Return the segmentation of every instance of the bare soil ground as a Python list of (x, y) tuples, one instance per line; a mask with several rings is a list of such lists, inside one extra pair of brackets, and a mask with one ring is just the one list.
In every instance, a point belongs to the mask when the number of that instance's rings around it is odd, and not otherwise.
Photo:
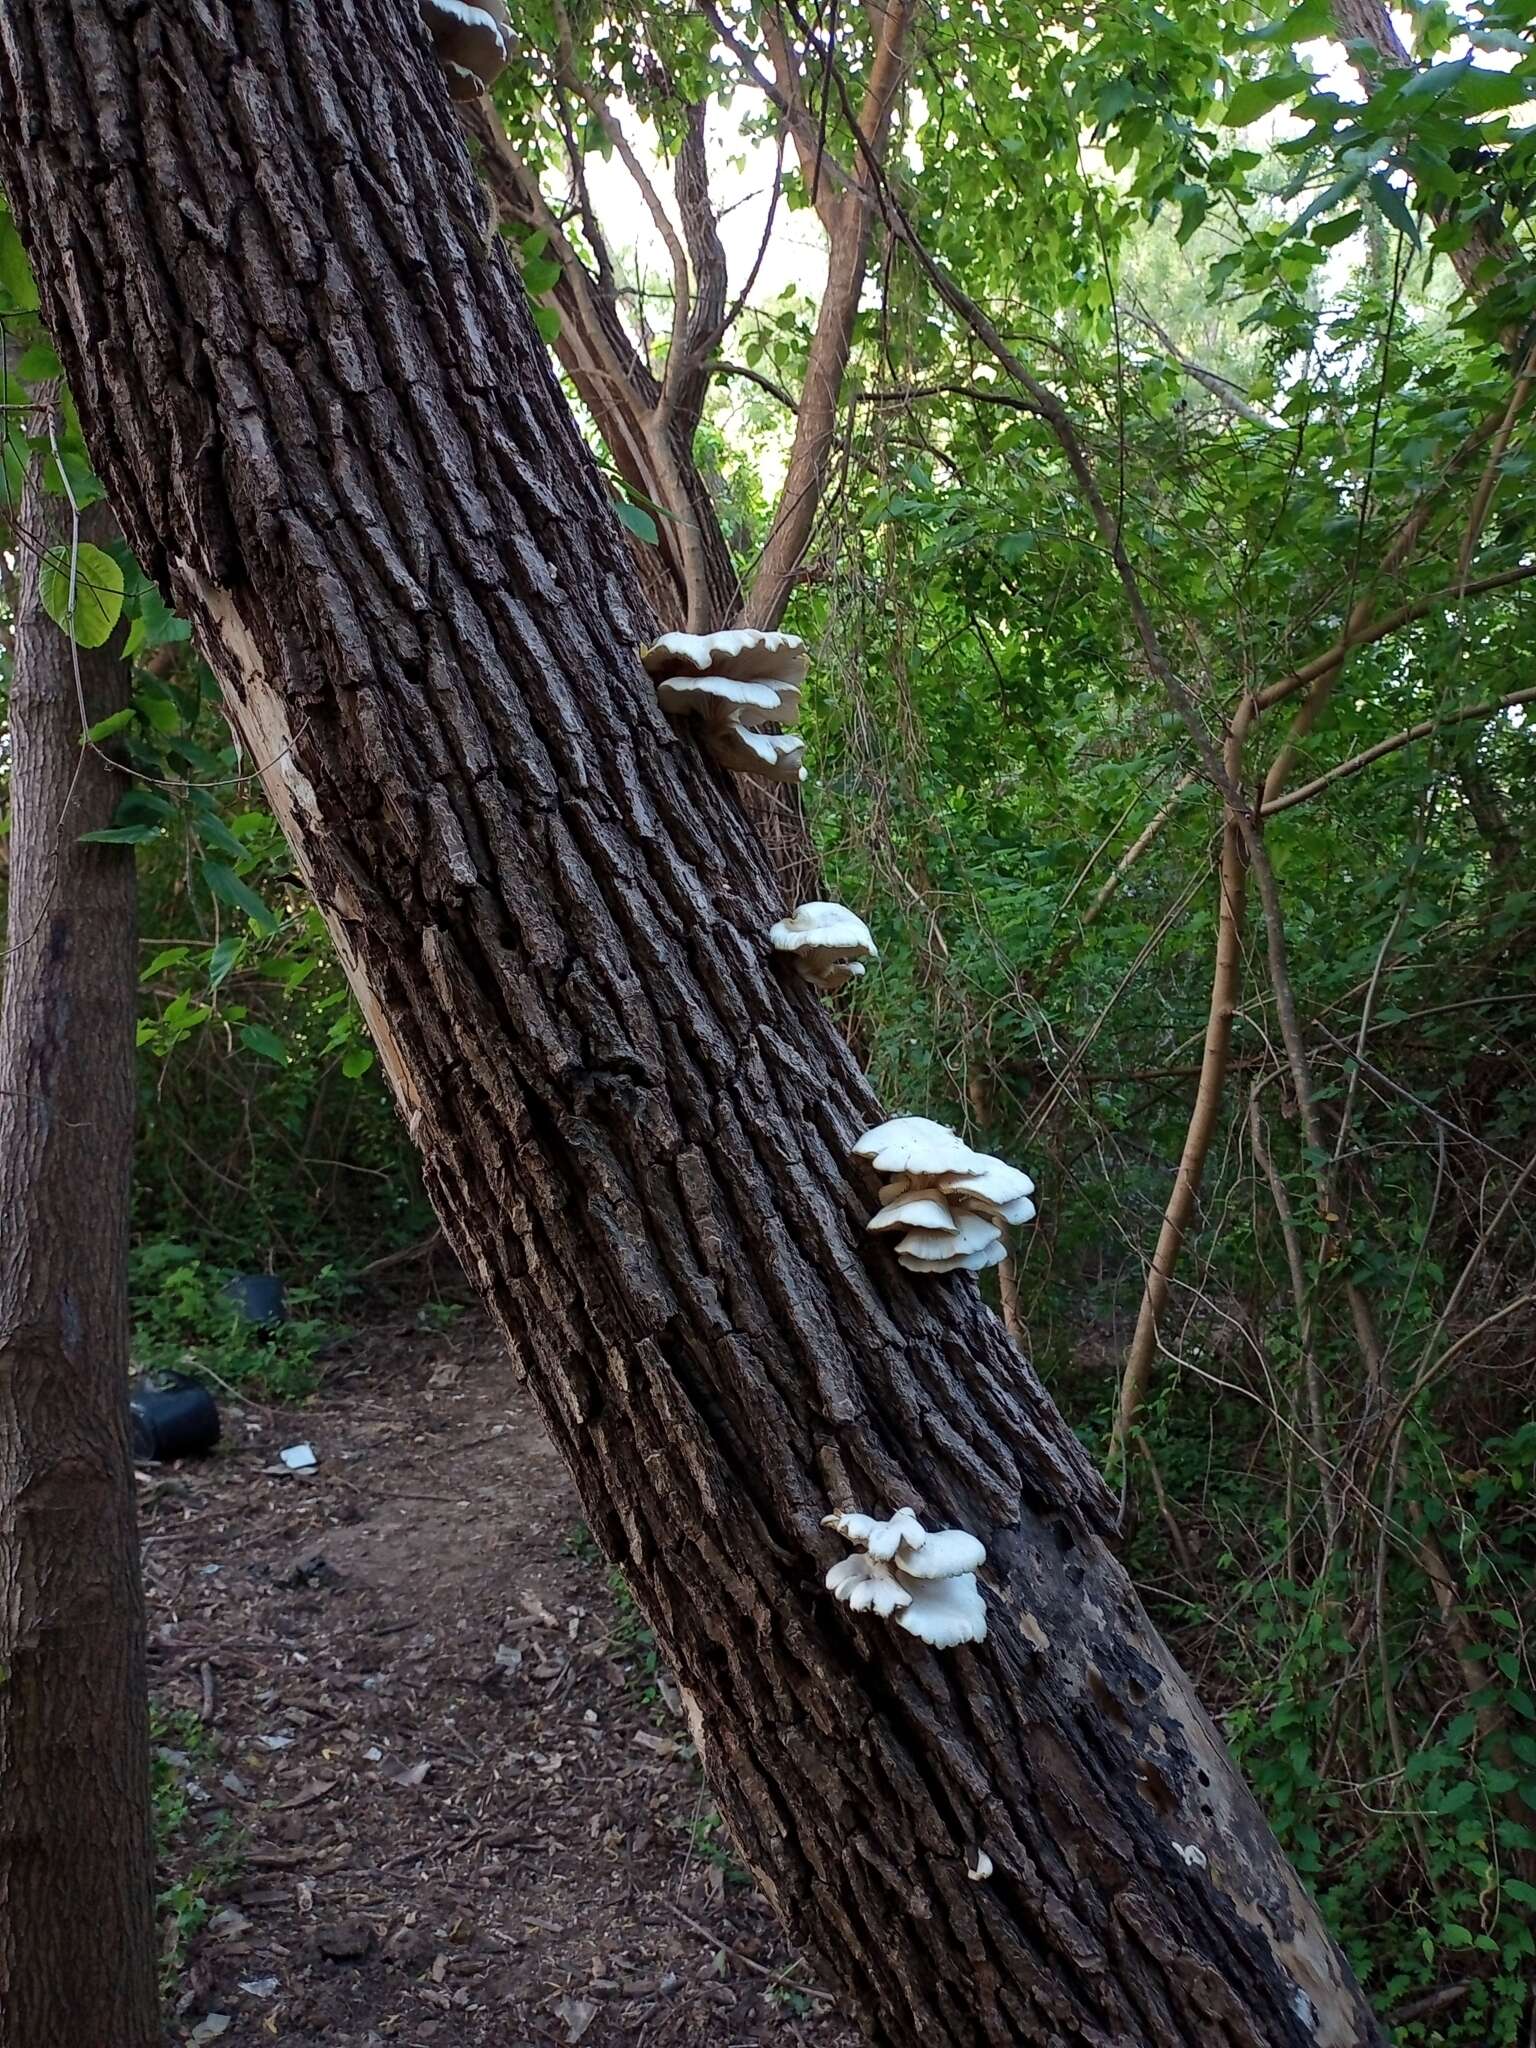
[[(220, 1843), (206, 1921), (190, 1938), (176, 1984), (176, 2039), (228, 2048), (456, 2044), (520, 2048), (555, 2043), (851, 2048), (853, 2033), (779, 1933), (766, 1906), (736, 1867), (643, 1628), (586, 1540), (569, 1482), (500, 1343), (478, 1322), (433, 1335), (406, 1318), (357, 1339), (332, 1363), (322, 1396), (302, 1409), (225, 1405), (224, 1442), (215, 1458), (145, 1472), (141, 1481), (153, 1690), (186, 1744), (167, 1759), (189, 1802), (169, 1874), (204, 1894), (210, 1842)], [(311, 1443), (318, 1468), (302, 1477), (280, 1466), (281, 1447)]]

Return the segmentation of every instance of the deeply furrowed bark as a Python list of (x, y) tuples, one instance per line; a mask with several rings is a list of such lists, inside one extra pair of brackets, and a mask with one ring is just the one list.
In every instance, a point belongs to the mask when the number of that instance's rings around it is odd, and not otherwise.
[[(912, 1284), (861, 1235), (874, 1195), (848, 1148), (880, 1112), (811, 991), (774, 975), (763, 934), (781, 907), (731, 788), (662, 716), (633, 655), (640, 609), (625, 551), (499, 251), (486, 247), (474, 186), (412, 6), (163, 4), (5, 0), (3, 171), (93, 449), (135, 547), (192, 618), (359, 992), (450, 1238), (522, 1358), (601, 1544), (623, 1567), (699, 1715), (705, 1767), (742, 1851), (789, 1925), (881, 2043), (1259, 2048), (1380, 2041), (1347, 1971), (1103, 1541), (1110, 1505), (1080, 1449), (968, 1280)], [(992, 1627), (985, 1645), (941, 1656), (830, 1601), (820, 1577), (841, 1547), (819, 1527), (843, 1471), (865, 1507), (905, 1502), (984, 1536)]]
[[(97, 751), (80, 749), (80, 726), (119, 711), (128, 699), (128, 667), (107, 651), (79, 653), (79, 697), (69, 641), (38, 603), (39, 549), (62, 541), (61, 500), (45, 496), (33, 471), (17, 516), (18, 598), (10, 709), (12, 830), (3, 998), (0, 1002), (0, 2048), (155, 2048), (160, 2032), (153, 1937), (144, 1643), (127, 1420), (127, 1233), (134, 1104), (135, 882), (130, 848), (80, 844), (79, 834), (108, 825), (122, 784)], [(106, 538), (87, 512), (84, 538)]]

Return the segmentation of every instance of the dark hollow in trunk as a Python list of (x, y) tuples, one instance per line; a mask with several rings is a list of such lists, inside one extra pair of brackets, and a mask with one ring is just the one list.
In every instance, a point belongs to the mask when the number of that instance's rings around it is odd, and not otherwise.
[[(152, 2048), (160, 2039), (154, 1946), (144, 1634), (127, 1413), (128, 1334), (126, 1272), (135, 1079), (135, 880), (131, 847), (79, 844), (79, 834), (108, 825), (123, 782), (98, 752), (80, 747), (81, 709), (92, 724), (128, 702), (128, 665), (107, 650), (79, 651), (79, 695), (71, 643), (38, 603), (39, 546), (65, 538), (61, 500), (40, 490), (35, 464), (17, 518), (18, 589), (10, 712), (12, 832), (3, 998), (0, 1002), (0, 2048)], [(83, 514), (82, 538), (100, 540), (112, 529), (102, 510)]]
[[(3, 171), (94, 451), (134, 546), (192, 618), (346, 961), (451, 1240), (525, 1365), (601, 1544), (622, 1566), (699, 1716), (706, 1771), (743, 1854), (795, 1934), (883, 2043), (1303, 2048), (1379, 2041), (1350, 1976), (1104, 1542), (1112, 1508), (1084, 1454), (969, 1280), (910, 1283), (862, 1234), (875, 1191), (848, 1148), (881, 1112), (817, 998), (774, 973), (764, 934), (782, 906), (732, 787), (662, 715), (634, 656), (643, 614), (625, 549), (482, 207), (413, 6), (83, 2), (69, 11), (11, 0), (0, 58), (13, 119), (0, 135)], [(991, 1634), (982, 1646), (941, 1655), (832, 1603), (820, 1578), (843, 1547), (820, 1528), (845, 1471), (861, 1507), (912, 1504), (987, 1541)]]

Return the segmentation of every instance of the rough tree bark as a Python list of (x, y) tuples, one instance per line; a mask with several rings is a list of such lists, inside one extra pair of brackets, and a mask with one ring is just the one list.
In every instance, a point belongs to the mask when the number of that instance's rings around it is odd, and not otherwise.
[[(1381, 2041), (1351, 1977), (1103, 1540), (1111, 1510), (1096, 1474), (969, 1281), (910, 1282), (861, 1233), (874, 1198), (848, 1147), (880, 1111), (812, 992), (774, 975), (763, 933), (781, 907), (729, 783), (662, 717), (634, 656), (639, 602), (625, 548), (504, 265), (487, 254), (479, 197), (411, 3), (166, 0), (5, 0), (0, 164), (95, 456), (134, 546), (192, 618), (359, 992), (449, 1236), (522, 1360), (602, 1546), (621, 1564), (696, 1710), (705, 1768), (744, 1856), (792, 1929), (881, 2043), (1303, 2048)], [(992, 1627), (984, 1645), (942, 1656), (830, 1601), (820, 1577), (841, 1548), (819, 1525), (846, 1487), (871, 1507), (905, 1502), (984, 1536)]]
[[(79, 834), (108, 825), (121, 785), (100, 753), (80, 748), (82, 708), (69, 641), (38, 603), (40, 546), (60, 540), (59, 501), (44, 494), (33, 469), (17, 516), (18, 598), (10, 708), (12, 825), (4, 990), (0, 1009), (0, 2048), (44, 2048), (63, 2043), (149, 2048), (161, 2040), (154, 1955), (144, 1632), (127, 1421), (127, 1228), (134, 1104), (135, 886), (131, 848), (80, 844)], [(84, 718), (95, 723), (128, 701), (128, 667), (100, 649), (78, 655)], [(95, 510), (83, 515), (84, 539), (104, 539), (111, 525)]]

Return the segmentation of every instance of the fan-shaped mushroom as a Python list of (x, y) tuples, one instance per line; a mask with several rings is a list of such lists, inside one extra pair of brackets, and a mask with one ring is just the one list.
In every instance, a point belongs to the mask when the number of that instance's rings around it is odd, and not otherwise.
[(823, 1522), (855, 1546), (854, 1553), (831, 1566), (824, 1582), (837, 1599), (857, 1612), (872, 1612), (885, 1619), (895, 1618), (899, 1626), (937, 1649), (982, 1640), (986, 1632), (985, 1604), (973, 1573), (985, 1560), (985, 1546), (964, 1530), (925, 1531), (912, 1509), (903, 1507), (884, 1521), (858, 1512), (826, 1516)]
[(868, 1159), (887, 1180), (879, 1209), (866, 1227), (872, 1233), (901, 1230), (895, 1249), (899, 1263), (908, 1271), (927, 1274), (982, 1270), (1004, 1261), (1003, 1225), (1028, 1222), (1034, 1215), (1033, 1184), (1027, 1175), (990, 1156), (974, 1152), (949, 1128), (924, 1117), (909, 1117), (890, 1120), (860, 1137), (854, 1148), (855, 1156)]
[(771, 782), (804, 780), (804, 742), (794, 733), (765, 733), (756, 729), (768, 723), (789, 724), (798, 716), (800, 687), (808, 662), (802, 643), (793, 636), (739, 629), (714, 635), (666, 634), (642, 654), (643, 665), (656, 682), (659, 704), (671, 715), (695, 714), (701, 720), (707, 749), (725, 768)]
[(509, 61), (512, 39), (511, 22), (503, 0), (483, 0), (483, 4), (468, 5), (466, 0), (422, 0), (422, 13), (447, 80), (450, 97), (457, 101), (472, 100), (488, 90)]
[(853, 913), (837, 903), (814, 901), (801, 904), (792, 915), (773, 924), (768, 935), (775, 950), (791, 955), (803, 977), (822, 992), (833, 993), (865, 973), (865, 962), (878, 958), (878, 952), (867, 926)]

